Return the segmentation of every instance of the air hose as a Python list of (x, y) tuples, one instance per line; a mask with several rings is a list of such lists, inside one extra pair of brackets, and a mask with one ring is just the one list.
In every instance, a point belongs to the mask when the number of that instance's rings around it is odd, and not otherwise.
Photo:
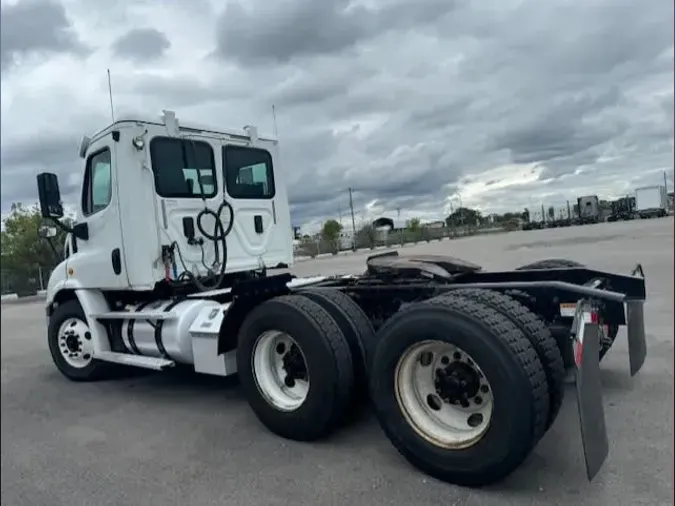
[[(220, 263), (220, 269), (214, 282), (210, 282), (215, 278), (213, 274), (209, 275), (205, 280), (200, 280), (198, 276), (189, 271), (183, 260), (181, 252), (176, 242), (172, 243), (172, 248), (176, 249), (184, 271), (178, 278), (185, 277), (201, 291), (209, 291), (220, 287), (226, 274), (227, 262), (227, 243), (226, 239), (233, 227), (235, 215), (233, 208), (229, 202), (223, 201), (215, 212), (207, 207), (206, 207), (199, 212), (196, 218), (197, 227), (202, 236), (214, 244), (215, 262)], [(215, 219), (213, 233), (208, 232), (203, 226), (202, 221), (205, 215), (211, 215)], [(222, 222), (222, 214), (225, 209), (228, 209), (230, 214), (230, 220), (226, 228)], [(222, 261), (220, 258), (220, 250), (222, 247)], [(183, 286), (184, 281), (178, 283)]]

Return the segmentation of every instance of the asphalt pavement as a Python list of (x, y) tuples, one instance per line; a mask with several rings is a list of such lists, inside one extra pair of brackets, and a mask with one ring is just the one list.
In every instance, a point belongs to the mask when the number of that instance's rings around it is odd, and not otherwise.
[[(94, 384), (77, 384), (64, 379), (52, 365), (46, 343), (44, 314), (41, 302), (1, 305), (1, 502), (3, 506), (173, 506), (366, 505), (370, 506), (585, 505), (673, 505), (673, 218), (668, 218), (539, 231), (521, 232), (401, 247), (401, 252), (452, 254), (494, 269), (512, 268), (541, 258), (569, 258), (609, 271), (627, 272), (641, 261), (647, 278), (648, 300), (645, 309), (649, 355), (641, 373), (630, 378), (624, 329), (601, 366), (610, 449), (608, 460), (593, 484), (586, 481), (572, 385), (556, 423), (520, 469), (501, 484), (480, 490), (463, 489), (432, 480), (409, 466), (394, 450), (369, 412), (327, 440), (311, 445), (285, 441), (265, 431), (248, 408), (235, 380), (182, 373), (143, 373)], [(297, 263), (293, 272), (304, 275), (363, 272), (367, 252)]]

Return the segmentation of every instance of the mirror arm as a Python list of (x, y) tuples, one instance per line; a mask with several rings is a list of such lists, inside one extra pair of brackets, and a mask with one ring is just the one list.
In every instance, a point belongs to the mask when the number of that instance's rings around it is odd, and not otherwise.
[(88, 240), (89, 238), (88, 227), (87, 223), (78, 223), (71, 227), (67, 226), (59, 220), (55, 218), (50, 218), (56, 226), (60, 228), (67, 233), (71, 233), (77, 238), (83, 240)]
[(45, 238), (51, 249), (53, 253), (55, 258), (59, 258), (60, 255), (55, 247), (53, 242), (51, 238), (47, 237), (45, 237)]

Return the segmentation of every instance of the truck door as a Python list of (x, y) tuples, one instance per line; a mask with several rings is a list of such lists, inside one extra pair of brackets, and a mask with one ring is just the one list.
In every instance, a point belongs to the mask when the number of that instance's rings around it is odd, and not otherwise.
[[(202, 239), (198, 229), (198, 222), (202, 223), (208, 233), (213, 234), (213, 219), (210, 215), (198, 221), (199, 214), (206, 208), (216, 212), (219, 204), (214, 152), (210, 142), (202, 139), (157, 136), (150, 141), (150, 153), (156, 193), (162, 244), (176, 246), (176, 272), (172, 273), (172, 278), (187, 270), (195, 274), (205, 275), (223, 255), (220, 250), (217, 260), (213, 241), (207, 240), (199, 244), (189, 239), (191, 233)], [(225, 220), (230, 218), (226, 215)]]
[(263, 148), (230, 144), (222, 148), (223, 177), (229, 201), (233, 208), (236, 218), (231, 234), (235, 240), (228, 242), (233, 245), (228, 251), (228, 264), (235, 270), (255, 269), (263, 265), (271, 269), (281, 262), (289, 262), (286, 257), (291, 235), (289, 217), (282, 214), (288, 209), (280, 202), (286, 198), (275, 186), (275, 170), (271, 153)]
[(115, 151), (112, 147), (113, 139), (109, 135), (92, 143), (86, 161), (80, 200), (77, 213), (77, 223), (87, 223), (89, 236), (87, 240), (73, 238), (73, 245), (67, 266), (68, 272), (73, 271), (69, 275), (85, 288), (117, 289), (128, 287), (128, 278), (125, 263), (119, 208)]

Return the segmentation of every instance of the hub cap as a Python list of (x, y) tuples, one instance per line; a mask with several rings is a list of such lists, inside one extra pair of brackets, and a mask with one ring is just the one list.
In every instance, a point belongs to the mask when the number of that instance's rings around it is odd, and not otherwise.
[(441, 341), (424, 341), (415, 344), (405, 351), (397, 364), (395, 376), (395, 388), (397, 401), (402, 412), (408, 422), (419, 435), (434, 445), (455, 450), (467, 448), (477, 443), (485, 434), (490, 424), (493, 408), (492, 389), (485, 376), (469, 355), (457, 347)]
[(252, 359), (253, 373), (259, 391), (271, 405), (282, 411), (293, 411), (300, 407), (306, 398), (309, 390), (309, 376), (305, 358), (299, 346), (289, 335), (279, 331), (267, 331), (259, 336), (254, 347)]
[(89, 327), (85, 322), (78, 318), (70, 318), (61, 324), (58, 333), (57, 344), (61, 355), (69, 366), (79, 369), (87, 366), (91, 363), (93, 356), (93, 348), (92, 339)]

